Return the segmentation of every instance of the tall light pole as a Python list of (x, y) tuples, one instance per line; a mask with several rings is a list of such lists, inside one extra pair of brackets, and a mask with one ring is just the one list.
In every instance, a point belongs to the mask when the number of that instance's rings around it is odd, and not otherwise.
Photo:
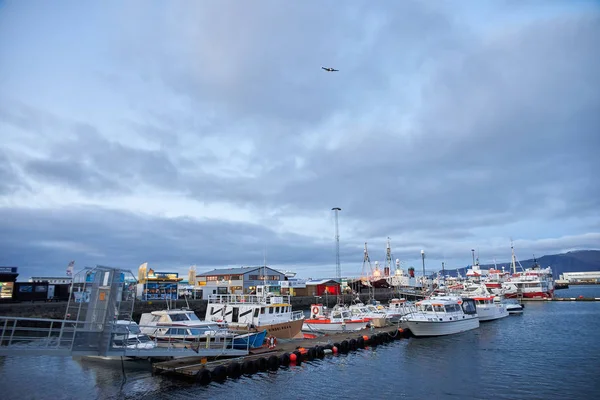
[(470, 250), (472, 251), (472, 261), (473, 259), (472, 263), (472, 267), (474, 266), (475, 262), (475, 257), (474, 253), (475, 251), (474, 249)]
[(425, 290), (425, 254), (424, 250), (421, 250), (422, 263), (423, 271), (423, 279), (422, 286), (424, 292)]
[[(340, 254), (339, 237), (338, 216), (338, 212), (342, 210), (338, 206), (331, 209), (335, 214), (335, 222), (336, 256), (336, 276), (341, 288), (341, 273)], [(341, 297), (340, 290), (338, 287), (337, 294), (337, 303), (340, 304), (341, 302)]]

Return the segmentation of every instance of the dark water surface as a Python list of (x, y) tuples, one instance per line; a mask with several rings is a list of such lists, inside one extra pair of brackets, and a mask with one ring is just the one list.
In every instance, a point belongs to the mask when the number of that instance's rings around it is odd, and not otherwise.
[[(0, 357), (0, 395), (2, 399), (182, 399), (195, 398), (218, 399), (327, 399), (335, 398), (360, 399), (367, 398), (438, 399), (600, 399), (600, 302), (527, 302), (524, 314), (482, 324), (478, 330), (441, 338), (401, 340), (380, 347), (323, 359), (270, 373), (262, 373), (205, 387), (151, 374), (144, 370), (127, 370), (127, 379), (123, 383), (120, 365), (110, 366), (98, 362), (76, 361), (69, 358), (49, 357)], [(576, 286), (556, 293), (562, 297), (600, 297), (600, 286)]]

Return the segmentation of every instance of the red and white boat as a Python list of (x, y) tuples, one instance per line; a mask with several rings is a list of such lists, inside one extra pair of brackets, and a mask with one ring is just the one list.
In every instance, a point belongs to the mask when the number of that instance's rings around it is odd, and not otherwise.
[(513, 272), (512, 276), (502, 283), (502, 293), (505, 298), (516, 298), (520, 297), (527, 298), (553, 298), (554, 294), (554, 283), (552, 273), (552, 269), (549, 267), (541, 269), (534, 256), (534, 265), (530, 268), (525, 269), (517, 274), (516, 267), (517, 262), (513, 246), (511, 246), (512, 254), (512, 266)]
[(319, 332), (359, 331), (357, 330), (365, 329), (370, 319), (362, 318), (358, 318), (353, 316), (350, 310), (337, 305), (332, 310), (325, 312), (323, 304), (312, 304), (310, 317), (304, 320), (302, 331)]

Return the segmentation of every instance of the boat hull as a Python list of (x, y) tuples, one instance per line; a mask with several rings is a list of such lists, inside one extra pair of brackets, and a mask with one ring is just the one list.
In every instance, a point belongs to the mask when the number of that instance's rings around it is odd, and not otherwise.
[(262, 346), (267, 335), (267, 330), (263, 330), (262, 332), (253, 333), (249, 333), (238, 336), (233, 339), (233, 348), (240, 349), (244, 349), (248, 348), (253, 349), (262, 347)]
[(479, 317), (479, 321), (482, 322), (495, 320), (506, 317), (510, 314), (509, 313), (504, 305), (500, 304), (495, 304), (493, 305), (477, 306), (477, 313)]
[(437, 321), (410, 320), (402, 322), (401, 326), (406, 329), (409, 329), (414, 336), (421, 337), (441, 336), (455, 334), (475, 329), (479, 327), (479, 318), (475, 317), (471, 317), (471, 318), (441, 322)]
[[(304, 319), (300, 319), (296, 320), (288, 321), (278, 323), (263, 325), (259, 325), (256, 329), (262, 330), (266, 330), (268, 336), (273, 336), (279, 339), (289, 339), (302, 337), (302, 330)], [(235, 331), (248, 332), (247, 327), (241, 327), (239, 328), (235, 328)]]

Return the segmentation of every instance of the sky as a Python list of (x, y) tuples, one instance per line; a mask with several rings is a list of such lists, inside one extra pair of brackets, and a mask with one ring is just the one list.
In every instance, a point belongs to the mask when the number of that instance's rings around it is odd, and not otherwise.
[[(153, 270), (186, 273), (192, 264), (199, 273), (215, 268), (263, 265), (297, 272), (298, 277), (335, 277), (336, 251), (333, 207), (338, 207), (341, 270), (344, 277), (363, 274), (363, 244), (368, 243), (371, 262), (384, 263), (386, 241), (389, 236), (394, 259), (421, 272), (421, 249), (425, 252), (426, 271), (468, 266), (475, 248), (482, 263), (509, 261), (512, 238), (518, 259), (600, 247), (600, 90), (600, 4), (596, 1), (334, 1), (135, 1), (7, 1), (0, 3), (0, 265), (17, 266), (21, 277), (63, 275), (72, 259), (77, 269), (99, 264), (135, 270), (145, 261)], [(339, 69), (328, 73), (321, 66)]]

